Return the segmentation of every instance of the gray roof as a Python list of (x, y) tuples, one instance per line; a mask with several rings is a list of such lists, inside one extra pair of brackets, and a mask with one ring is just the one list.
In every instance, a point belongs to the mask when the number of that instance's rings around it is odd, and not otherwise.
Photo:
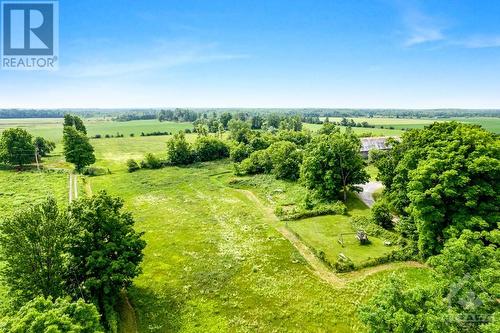
[(387, 140), (391, 137), (368, 137), (366, 138), (361, 138), (361, 142), (362, 146), (361, 148), (361, 152), (367, 152), (371, 150), (386, 150), (391, 148), (387, 145)]

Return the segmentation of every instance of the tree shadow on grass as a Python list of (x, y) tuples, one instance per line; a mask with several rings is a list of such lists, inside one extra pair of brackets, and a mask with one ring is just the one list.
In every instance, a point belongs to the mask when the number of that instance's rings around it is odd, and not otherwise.
[(175, 291), (166, 287), (159, 291), (157, 291), (147, 288), (132, 286), (128, 291), (129, 300), (135, 311), (139, 332), (176, 332), (180, 331), (181, 325), (181, 311), (183, 306), (182, 302)]

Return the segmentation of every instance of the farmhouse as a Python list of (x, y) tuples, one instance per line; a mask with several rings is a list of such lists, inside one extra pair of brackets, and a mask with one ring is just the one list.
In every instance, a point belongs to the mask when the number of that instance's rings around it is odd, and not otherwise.
[(392, 137), (369, 137), (365, 138), (361, 138), (361, 154), (362, 154), (364, 158), (368, 158), (369, 152), (369, 151), (374, 150), (389, 150), (391, 147), (387, 144), (387, 140)]

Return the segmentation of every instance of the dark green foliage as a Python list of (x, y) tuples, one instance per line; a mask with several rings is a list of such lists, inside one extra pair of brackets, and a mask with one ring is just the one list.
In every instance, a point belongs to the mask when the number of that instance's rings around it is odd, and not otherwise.
[(249, 143), (249, 147), (252, 151), (256, 151), (266, 149), (275, 141), (275, 138), (271, 135), (266, 134), (262, 135), (261, 134), (257, 132), (252, 138)]
[(33, 162), (35, 158), (35, 147), (32, 142), (32, 136), (26, 130), (18, 128), (11, 128), (2, 132), (2, 135), (0, 141), (0, 162), (13, 165), (21, 166)]
[(221, 159), (229, 157), (229, 147), (221, 140), (217, 138), (213, 137), (205, 136), (207, 137), (198, 137), (194, 145), (194, 153), (196, 156), (197, 160), (204, 162), (205, 161), (209, 161)]
[(385, 192), (392, 206), (402, 215), (409, 215), (415, 224), (418, 231), (418, 241), (421, 254), (426, 257), (438, 253), (446, 239), (454, 235), (458, 235), (462, 229), (483, 230), (492, 230), (500, 219), (500, 142), (498, 137), (476, 126), (454, 122), (448, 123), (436, 123), (422, 130), (410, 130), (403, 135), (401, 143), (394, 143), (394, 149), (375, 158), (375, 163), (380, 171), (379, 177), (386, 187)]
[(134, 172), (140, 169), (140, 167), (138, 163), (133, 159), (130, 159), (126, 161), (127, 167), (128, 172)]
[(304, 131), (281, 130), (280, 130), (277, 134), (276, 136), (278, 141), (288, 141), (293, 143), (297, 145), (298, 146), (304, 147), (306, 145), (311, 141), (312, 137), (310, 132)]
[(453, 238), (447, 241), (441, 255), (429, 258), (429, 264), (434, 267), (435, 271), (434, 283), (421, 287), (409, 289), (403, 280), (393, 276), (388, 285), (365, 306), (361, 307), (360, 318), (371, 327), (371, 332), (492, 332), (495, 326), (494, 317), (498, 318), (498, 281), (500, 281), (500, 256), (498, 230), (491, 233), (474, 233), (466, 229), (459, 238)]
[(273, 165), (271, 159), (267, 150), (260, 150), (254, 152), (247, 158), (242, 162), (240, 166), (240, 170), (242, 173), (252, 175), (250, 174), (270, 173), (272, 169)]
[(346, 256), (342, 254), (340, 254), (337, 260), (334, 265), (334, 268), (336, 272), (348, 272), (354, 270), (355, 266), (351, 259)]
[(100, 324), (100, 317), (96, 307), (92, 304), (87, 304), (81, 299), (73, 303), (69, 298), (59, 298), (54, 301), (50, 298), (37, 297), (23, 306), (17, 313), (10, 317), (5, 318), (0, 324), (0, 328), (1, 332), (24, 333), (103, 333), (104, 331)]
[(324, 122), (322, 126), (318, 131), (318, 134), (321, 135), (328, 135), (341, 132), (340, 131), (340, 128), (338, 127), (333, 123), (328, 122)]
[(33, 142), (34, 145), (37, 151), (40, 156), (44, 157), (51, 153), (55, 148), (56, 146), (54, 142), (45, 139), (41, 137), (36, 137)]
[(335, 133), (328, 136), (322, 135), (315, 137), (311, 143), (306, 147), (304, 154), (303, 163), (301, 169), (301, 179), (307, 188), (314, 191), (321, 197), (332, 200), (339, 197), (340, 193), (343, 192), (344, 202), (347, 198), (347, 192), (350, 190), (359, 190), (355, 185), (367, 182), (369, 177), (364, 168), (364, 162), (360, 154), (360, 140), (350, 130), (343, 133)]
[(90, 143), (88, 137), (83, 133), (77, 130), (71, 126), (65, 126), (63, 132), (63, 148), (64, 154), (66, 161), (74, 164), (77, 171), (81, 171), (84, 167), (95, 163), (94, 149)]
[(233, 119), (228, 123), (228, 128), (230, 132), (230, 138), (235, 141), (239, 143), (249, 144), (247, 143), (249, 143), (252, 136), (252, 132), (250, 126), (250, 124), (245, 121)]
[(85, 127), (81, 118), (75, 115), (68, 114), (64, 114), (64, 122), (63, 126), (65, 127), (70, 126), (68, 127), (73, 127), (78, 131), (86, 135), (87, 134), (86, 127)]
[(371, 209), (372, 217), (373, 221), (378, 225), (386, 229), (392, 229), (393, 225), (392, 220), (392, 215), (388, 206), (386, 202), (382, 200), (375, 202), (375, 203)]
[(194, 161), (195, 157), (192, 150), (191, 146), (186, 140), (184, 133), (180, 132), (174, 135), (173, 138), (167, 141), (167, 163), (171, 165), (185, 165), (190, 164)]
[(302, 159), (302, 154), (294, 143), (286, 141), (281, 141), (272, 144), (267, 150), (271, 159), (273, 167), (272, 173), (279, 179), (298, 180), (300, 171), (300, 166)]
[(122, 288), (128, 287), (132, 281), (140, 272), (139, 265), (143, 257), (142, 251), (146, 243), (141, 239), (142, 233), (138, 233), (133, 229), (134, 221), (130, 213), (122, 212), (123, 202), (120, 198), (113, 198), (105, 192), (100, 192), (99, 194), (89, 198), (83, 198), (73, 202), (68, 210), (71, 223), (77, 227), (77, 231), (71, 234), (71, 239), (69, 251), (71, 255), (69, 276), (71, 289), (75, 293), (82, 293), (98, 305), (102, 313), (105, 305), (112, 302)]
[(141, 162), (141, 167), (147, 169), (158, 169), (162, 167), (163, 165), (162, 161), (156, 156), (154, 154), (148, 153), (145, 156), (144, 161)]
[(14, 298), (21, 300), (28, 300), (38, 295), (59, 297), (63, 292), (63, 277), (65, 269), (64, 255), (69, 236), (72, 232), (72, 227), (59, 213), (56, 201), (51, 197), (43, 202), (16, 212), (13, 216), (4, 219), (0, 225), (1, 260), (6, 264), (1, 273), (3, 278), (12, 290)]
[(240, 162), (242, 161), (249, 156), (251, 152), (249, 148), (245, 144), (241, 143), (233, 143), (230, 148), (230, 157), (233, 162)]

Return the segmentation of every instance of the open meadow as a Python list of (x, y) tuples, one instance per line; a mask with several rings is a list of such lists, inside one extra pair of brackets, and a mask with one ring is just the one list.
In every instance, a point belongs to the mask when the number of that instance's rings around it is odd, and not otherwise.
[[(133, 213), (138, 231), (144, 232), (147, 245), (142, 266), (143, 274), (136, 278), (127, 296), (132, 307), (120, 306), (121, 332), (133, 332), (136, 326), (139, 332), (216, 332), (227, 331), (250, 332), (257, 331), (296, 332), (311, 331), (362, 332), (368, 330), (357, 318), (357, 308), (379, 289), (380, 284), (394, 272), (403, 276), (413, 285), (425, 284), (430, 277), (428, 269), (397, 264), (390, 264), (378, 273), (356, 272), (340, 282), (328, 282), (317, 276), (315, 268), (279, 230), (288, 224), (277, 220), (266, 211), (267, 207), (273, 211), (279, 204), (294, 205), (303, 199), (304, 191), (296, 184), (278, 181), (269, 181), (259, 176), (236, 180), (231, 163), (227, 160), (198, 164), (188, 167), (169, 167), (158, 170), (143, 170), (133, 173), (127, 173), (125, 161), (130, 158), (141, 159), (148, 151), (164, 157), (166, 137), (135, 137), (92, 139), (97, 160), (95, 165), (109, 170), (109, 174), (93, 177), (79, 176), (79, 193), (89, 195), (105, 190), (124, 199), (126, 210)], [(22, 205), (47, 195), (53, 195), (62, 203), (66, 203), (68, 196), (68, 172), (47, 172), (4, 170), (0, 172), (0, 208), (5, 215)], [(332, 262), (338, 254), (336, 234), (340, 231), (350, 230), (347, 216), (327, 216), (289, 222), (288, 229), (300, 235), (306, 246), (322, 250)], [(372, 245), (358, 253), (347, 253), (361, 263), (369, 257), (383, 254), (387, 249), (380, 246), (381, 240), (375, 239)], [(62, 155), (60, 143), (53, 155), (43, 160), (45, 167), (69, 168)], [(125, 131), (122, 123), (105, 123), (106, 125), (87, 126), (91, 135), (106, 128), (111, 132)], [(349, 214), (367, 215), (370, 210), (356, 198), (350, 197)], [(52, 125), (48, 129), (28, 129), (35, 134), (47, 133), (59, 143), (62, 127)], [(186, 126), (172, 123), (161, 125), (171, 129)], [(246, 191), (254, 192), (260, 203), (250, 199)], [(135, 128), (135, 132), (152, 130), (147, 126)], [(0, 287), (0, 293), (6, 302), (5, 289)], [(195, 135), (188, 135), (189, 140), (194, 141)]]

